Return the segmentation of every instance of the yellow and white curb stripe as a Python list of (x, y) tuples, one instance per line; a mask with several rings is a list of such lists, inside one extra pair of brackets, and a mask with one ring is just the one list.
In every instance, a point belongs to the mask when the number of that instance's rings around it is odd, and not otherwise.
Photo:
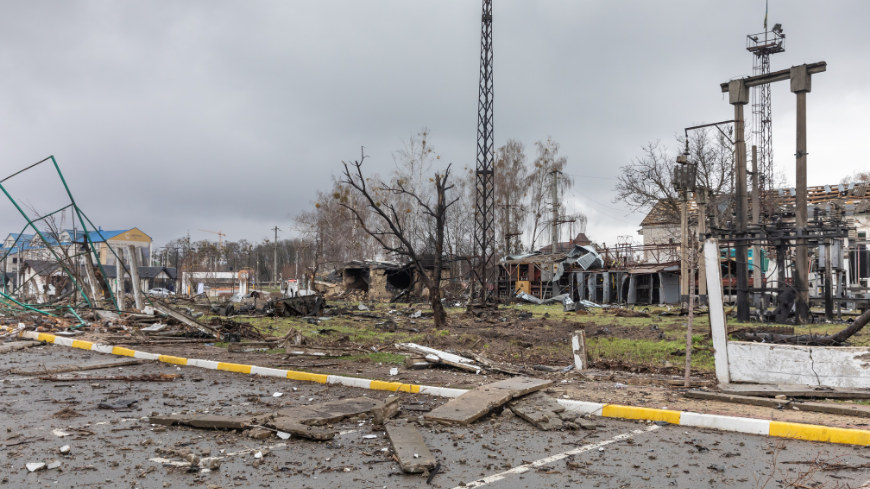
[(558, 402), (569, 410), (578, 413), (614, 418), (668, 422), (675, 425), (700, 428), (712, 428), (717, 430), (793, 439), (843, 444), (870, 446), (870, 431), (758, 419), (741, 417), (704, 414), (671, 410), (626, 406), (560, 399)]
[(53, 344), (103, 353), (130, 357), (145, 360), (152, 360), (182, 366), (190, 366), (239, 373), (284, 378), (300, 381), (309, 381), (324, 384), (333, 384), (366, 389), (425, 394), (444, 397), (456, 397), (467, 391), (463, 389), (455, 389), (366, 379), (269, 368), (255, 366), (170, 356), (138, 351), (122, 347), (106, 345), (36, 332), (22, 332), (21, 337)]
[[(559, 403), (574, 412), (612, 418), (652, 421), (662, 421), (675, 425), (702, 428), (710, 428), (733, 432), (830, 443), (870, 446), (870, 431), (729, 416), (703, 414), (671, 410), (627, 406), (560, 399)], [(283, 378), (375, 390), (415, 393), (444, 397), (457, 397), (468, 390), (391, 382), (279, 369), (162, 355), (35, 332), (22, 332), (20, 337), (80, 349), (147, 360), (152, 360), (180, 366), (189, 366), (247, 374)]]

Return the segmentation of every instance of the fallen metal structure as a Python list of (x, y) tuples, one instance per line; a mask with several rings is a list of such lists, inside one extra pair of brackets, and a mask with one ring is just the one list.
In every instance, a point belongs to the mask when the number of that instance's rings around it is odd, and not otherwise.
[(296, 316), (300, 317), (315, 316), (322, 310), (325, 305), (325, 301), (322, 296), (310, 295), (308, 296), (303, 296), (283, 298), (275, 301), (274, 306), (276, 315), (284, 317), (292, 317)]

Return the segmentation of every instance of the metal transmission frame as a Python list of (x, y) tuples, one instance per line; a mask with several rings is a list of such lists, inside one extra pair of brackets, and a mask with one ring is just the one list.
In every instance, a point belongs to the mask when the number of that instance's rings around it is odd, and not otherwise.
[(477, 148), (476, 173), (475, 244), (477, 259), (474, 269), (475, 278), (480, 288), (480, 304), (486, 304), (488, 293), (487, 286), (495, 247), (494, 226), (495, 207), (494, 196), (494, 156), (495, 151), (493, 135), (493, 83), (492, 16), (492, 0), (482, 0), (482, 19), (480, 71), (478, 109)]
[[(769, 83), (755, 87), (752, 91), (752, 130), (758, 150), (758, 169), (761, 189), (771, 190), (773, 183), (772, 126), (771, 88)], [(746, 49), (754, 55), (753, 68), (753, 76), (770, 74), (770, 55), (785, 51), (784, 44), (785, 35), (782, 30), (781, 24), (776, 24), (772, 30), (747, 36)], [(760, 194), (763, 198), (765, 192), (761, 190)]]

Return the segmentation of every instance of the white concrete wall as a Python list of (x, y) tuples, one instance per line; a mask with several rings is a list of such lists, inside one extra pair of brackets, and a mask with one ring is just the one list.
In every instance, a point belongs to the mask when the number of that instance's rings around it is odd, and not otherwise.
[(836, 387), (870, 388), (870, 347), (820, 347), (728, 341), (727, 346), (727, 356), (731, 382), (780, 383), (818, 385)]

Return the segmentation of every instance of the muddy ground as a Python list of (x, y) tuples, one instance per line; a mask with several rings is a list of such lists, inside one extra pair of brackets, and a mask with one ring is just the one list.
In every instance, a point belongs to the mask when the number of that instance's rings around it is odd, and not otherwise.
[[(149, 415), (193, 412), (232, 415), (266, 414), (290, 406), (310, 405), (341, 398), (364, 396), (382, 398), (390, 393), (146, 362), (141, 365), (87, 372), (91, 375), (181, 374), (172, 382), (48, 381), (7, 374), (0, 386), (0, 412), (3, 420), (0, 447), (0, 483), (7, 487), (165, 488), (194, 487), (210, 489), (238, 487), (379, 488), (430, 487), (423, 476), (403, 474), (393, 459), (382, 429), (365, 416), (334, 425), (339, 435), (331, 441), (319, 442), (296, 438), (251, 439), (242, 432), (151, 425)], [(399, 416), (417, 424), (425, 442), (441, 465), (431, 482), (433, 488), (493, 487), (510, 489), (548, 487), (611, 488), (706, 487), (858, 487), (870, 477), (870, 469), (822, 470), (822, 466), (802, 463), (819, 460), (857, 466), (867, 463), (866, 448), (783, 440), (707, 430), (596, 418), (598, 430), (542, 432), (504, 410), (497, 410), (468, 427), (448, 427), (417, 421), (423, 411), (445, 403), (445, 399), (400, 393), (403, 408)], [(117, 361), (120, 357), (48, 345), (0, 355), (0, 369), (50, 367)], [(647, 386), (609, 391), (610, 380), (586, 384), (576, 377), (548, 392), (550, 396), (572, 395), (641, 398), (644, 391), (659, 392)], [(220, 459), (220, 467), (210, 471), (190, 467), (182, 458), (166, 454), (167, 449), (191, 451), (203, 458)], [(129, 409), (99, 409), (98, 404), (132, 398), (139, 401)], [(59, 461), (59, 468), (29, 472), (26, 464)], [(71, 448), (68, 455), (59, 453), (65, 444)]]

